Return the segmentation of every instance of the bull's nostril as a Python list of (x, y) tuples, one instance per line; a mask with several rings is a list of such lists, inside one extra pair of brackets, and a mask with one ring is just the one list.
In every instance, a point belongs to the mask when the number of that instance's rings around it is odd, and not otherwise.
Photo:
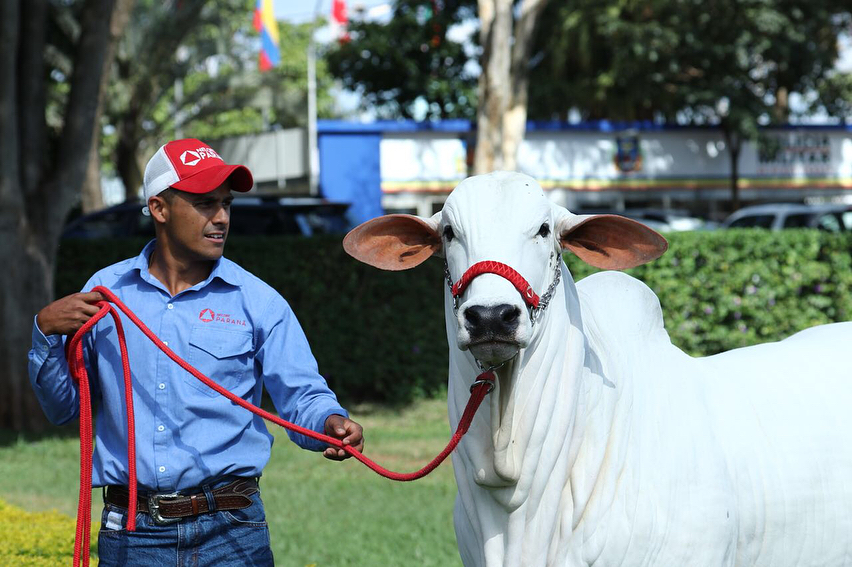
[(474, 327), (478, 326), (481, 322), (482, 316), (480, 312), (484, 310), (484, 308), (477, 306), (473, 306), (465, 310), (464, 316), (467, 324)]
[(520, 310), (517, 306), (503, 305), (498, 307), (499, 311), (499, 315), (501, 319), (504, 323), (511, 324), (516, 323), (520, 316)]

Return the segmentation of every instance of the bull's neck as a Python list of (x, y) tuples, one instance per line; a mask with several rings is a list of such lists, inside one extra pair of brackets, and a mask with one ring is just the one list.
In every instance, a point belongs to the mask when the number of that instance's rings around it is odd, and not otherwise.
[[(576, 410), (576, 427), (572, 438), (570, 462), (570, 477), (565, 489), (570, 491), (573, 516), (571, 525), (575, 530), (582, 521), (601, 521), (601, 515), (611, 507), (614, 492), (605, 488), (616, 485), (625, 468), (630, 449), (628, 436), (622, 433), (630, 428), (614, 429), (616, 422), (629, 422), (632, 417), (632, 389), (635, 385), (623, 376), (611, 375), (612, 369), (605, 369), (601, 362), (605, 353), (597, 352), (593, 344), (587, 340), (582, 375), (582, 385)], [(598, 512), (591, 511), (590, 507), (596, 507)]]
[[(461, 457), (470, 461), (471, 469), (478, 473), (477, 483), (484, 486), (511, 488), (506, 498), (515, 502), (544, 496), (529, 494), (533, 477), (544, 476), (568, 464), (582, 386), (585, 343), (577, 293), (570, 275), (563, 266), (563, 284), (558, 287), (547, 310), (538, 322), (529, 345), (507, 364), (497, 370), (498, 386), (480, 409), (469, 433), (475, 440), (460, 447)], [(456, 425), (469, 396), (466, 384), (480, 371), (470, 353), (451, 348), (449, 409), (452, 427)], [(533, 474), (521, 474), (524, 462), (539, 462), (542, 466)]]

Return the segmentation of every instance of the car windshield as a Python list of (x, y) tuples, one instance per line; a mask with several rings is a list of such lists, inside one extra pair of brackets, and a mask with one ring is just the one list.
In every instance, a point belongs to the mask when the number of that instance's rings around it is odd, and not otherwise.
[(751, 227), (760, 228), (771, 228), (774, 219), (774, 215), (770, 215), (751, 215), (742, 217), (731, 222), (730, 227), (733, 228), (747, 228)]
[(300, 234), (306, 236), (345, 232), (346, 226), (345, 218), (338, 212), (331, 209), (327, 210), (293, 209), (281, 208), (274, 204), (265, 204), (257, 206), (233, 206), (230, 220), (230, 234), (249, 235)]
[[(350, 228), (345, 214), (346, 206), (340, 203), (281, 203), (276, 200), (265, 201), (257, 199), (242, 202), (238, 200), (232, 203), (229, 234), (234, 235), (258, 236), (263, 235), (296, 235), (309, 236), (321, 234), (343, 234)], [(108, 238), (138, 236), (154, 237), (153, 218), (143, 215), (141, 204), (123, 204), (69, 221), (62, 238)]]
[(826, 214), (819, 217), (819, 218), (814, 226), (819, 229), (830, 232), (839, 232), (844, 229), (841, 219), (834, 214)]
[(805, 228), (809, 226), (809, 222), (813, 215), (806, 213), (789, 214), (784, 220), (783, 227), (786, 228)]

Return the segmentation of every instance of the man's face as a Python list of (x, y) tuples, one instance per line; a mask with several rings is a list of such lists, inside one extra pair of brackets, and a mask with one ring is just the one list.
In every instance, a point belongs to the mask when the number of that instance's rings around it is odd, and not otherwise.
[(228, 180), (213, 191), (203, 194), (198, 194), (176, 191), (174, 196), (163, 204), (162, 212), (165, 222), (161, 224), (166, 241), (174, 256), (191, 261), (216, 261), (222, 256), (228, 232), (230, 216), (230, 206), (233, 199)]

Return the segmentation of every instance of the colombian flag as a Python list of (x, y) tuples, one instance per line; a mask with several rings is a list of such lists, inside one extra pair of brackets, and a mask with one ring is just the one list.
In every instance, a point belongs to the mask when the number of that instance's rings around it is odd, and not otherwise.
[(256, 0), (256, 6), (254, 14), (254, 26), (260, 35), (261, 41), (261, 47), (259, 57), (259, 67), (261, 71), (266, 71), (280, 64), (279, 35), (278, 24), (274, 17), (273, 6), (273, 0)]

